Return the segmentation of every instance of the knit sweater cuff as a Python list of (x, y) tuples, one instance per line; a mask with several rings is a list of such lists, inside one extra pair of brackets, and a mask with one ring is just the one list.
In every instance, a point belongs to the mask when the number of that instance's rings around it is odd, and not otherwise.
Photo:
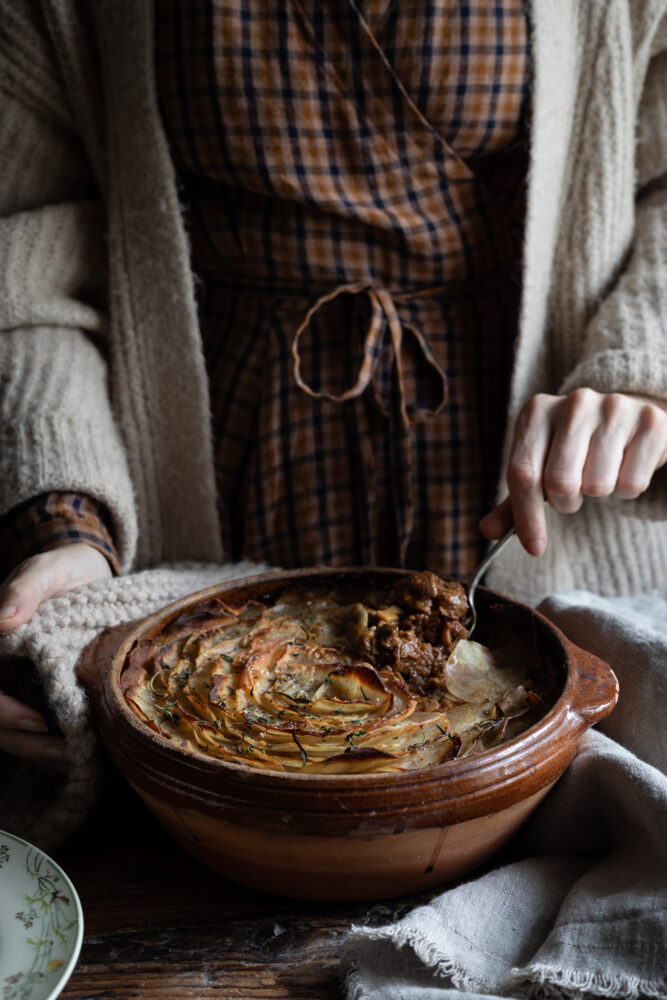
[(642, 394), (667, 401), (667, 351), (651, 353), (617, 349), (608, 349), (583, 361), (569, 374), (559, 390), (561, 394), (567, 394), (578, 388), (588, 387), (602, 393), (620, 392)]
[(95, 428), (72, 415), (52, 414), (38, 416), (17, 426), (4, 426), (0, 431), (0, 511), (5, 512), (38, 494), (53, 491), (76, 492), (87, 494), (105, 506), (112, 518), (113, 534), (119, 555), (121, 569), (127, 572), (134, 554), (137, 536), (136, 517), (129, 475), (118, 473), (125, 467), (125, 458), (115, 430), (112, 426)]

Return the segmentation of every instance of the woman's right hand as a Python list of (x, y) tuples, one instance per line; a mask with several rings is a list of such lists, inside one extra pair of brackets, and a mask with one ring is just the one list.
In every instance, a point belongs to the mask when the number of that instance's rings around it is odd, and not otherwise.
[[(66, 593), (80, 586), (112, 577), (110, 564), (100, 551), (84, 543), (75, 543), (33, 556), (21, 563), (3, 583), (0, 589), (0, 634), (9, 632), (28, 621), (43, 601)], [(49, 733), (46, 721), (42, 714), (8, 694), (0, 691), (0, 749), (50, 769), (65, 770), (67, 765), (65, 741)]]

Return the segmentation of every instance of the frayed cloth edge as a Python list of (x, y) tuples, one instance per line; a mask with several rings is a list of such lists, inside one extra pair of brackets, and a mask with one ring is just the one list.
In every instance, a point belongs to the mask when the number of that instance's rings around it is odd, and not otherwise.
[(342, 982), (343, 990), (348, 1000), (372, 1000), (359, 980), (360, 975), (358, 961), (353, 959), (343, 975)]
[(554, 1000), (561, 1000), (565, 991), (570, 992), (575, 996), (607, 997), (616, 1000), (639, 1000), (645, 996), (662, 1000), (667, 996), (667, 983), (663, 980), (646, 980), (636, 976), (628, 976), (621, 974), (614, 976), (602, 975), (581, 970), (559, 970), (543, 965), (534, 965), (524, 969), (514, 969), (504, 985), (520, 989), (525, 994), (531, 985), (541, 987), (540, 996), (548, 1000), (553, 996)]
[[(434, 945), (426, 945), (407, 930), (353, 927), (349, 934), (362, 931), (364, 940), (389, 941), (399, 948), (409, 946), (426, 967), (444, 978), (449, 978), (453, 987), (463, 992), (482, 992), (490, 990), (510, 995), (511, 990), (524, 997), (538, 997), (542, 1000), (563, 1000), (564, 996), (576, 1000), (588, 998), (612, 998), (616, 1000), (641, 1000), (645, 997), (663, 1000), (667, 997), (667, 985), (664, 980), (648, 980), (635, 976), (605, 976), (582, 970), (560, 970), (544, 965), (534, 965), (527, 968), (513, 970), (501, 983), (491, 984), (467, 973), (460, 964), (440, 956)], [(351, 950), (345, 958), (348, 967), (342, 977), (347, 1000), (377, 1000), (363, 984), (362, 961), (359, 952)]]
[[(442, 978), (448, 978), (454, 987), (464, 992), (482, 992), (491, 988), (493, 984), (469, 974), (462, 965), (442, 955), (435, 945), (427, 944), (416, 934), (408, 929), (382, 928), (366, 928), (352, 925), (350, 935), (362, 932), (364, 940), (386, 940), (400, 948), (409, 946), (422, 963)], [(348, 953), (348, 958), (358, 975), (361, 960), (359, 953), (352, 948)], [(353, 1000), (365, 1000), (366, 995), (362, 992), (353, 993)], [(346, 974), (345, 983), (349, 982)], [(357, 991), (362, 988), (358, 984)]]

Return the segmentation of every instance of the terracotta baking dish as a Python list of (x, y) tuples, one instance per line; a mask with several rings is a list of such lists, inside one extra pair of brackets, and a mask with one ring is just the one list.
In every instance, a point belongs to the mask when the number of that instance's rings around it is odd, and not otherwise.
[(417, 771), (347, 775), (330, 775), (268, 772), (179, 749), (140, 722), (124, 701), (119, 682), (128, 652), (137, 640), (155, 637), (171, 619), (213, 596), (224, 595), (227, 601), (275, 597), (295, 578), (330, 581), (361, 577), (387, 582), (399, 575), (401, 570), (318, 569), (266, 575), (228, 583), (186, 597), (140, 623), (104, 632), (83, 654), (77, 672), (91, 696), (98, 725), (109, 756), (166, 829), (190, 853), (212, 869), (236, 881), (272, 893), (321, 900), (366, 900), (387, 898), (434, 888), (478, 866), (504, 845), (544, 797), (576, 755), (585, 730), (611, 712), (619, 695), (616, 677), (605, 663), (571, 643), (552, 623), (532, 609), (480, 587), (478, 638), (482, 641), (497, 628), (513, 630), (518, 644), (530, 642), (562, 676), (562, 693), (550, 711), (532, 728), (510, 741), (484, 753)]

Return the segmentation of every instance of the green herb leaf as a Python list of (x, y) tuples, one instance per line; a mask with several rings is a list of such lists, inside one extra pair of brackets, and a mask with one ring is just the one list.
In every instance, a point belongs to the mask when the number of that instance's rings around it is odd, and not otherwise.
[(306, 752), (303, 747), (300, 743), (295, 733), (292, 729), (291, 735), (293, 740), (299, 749), (301, 753), (302, 767), (305, 767), (308, 761), (308, 757)]

